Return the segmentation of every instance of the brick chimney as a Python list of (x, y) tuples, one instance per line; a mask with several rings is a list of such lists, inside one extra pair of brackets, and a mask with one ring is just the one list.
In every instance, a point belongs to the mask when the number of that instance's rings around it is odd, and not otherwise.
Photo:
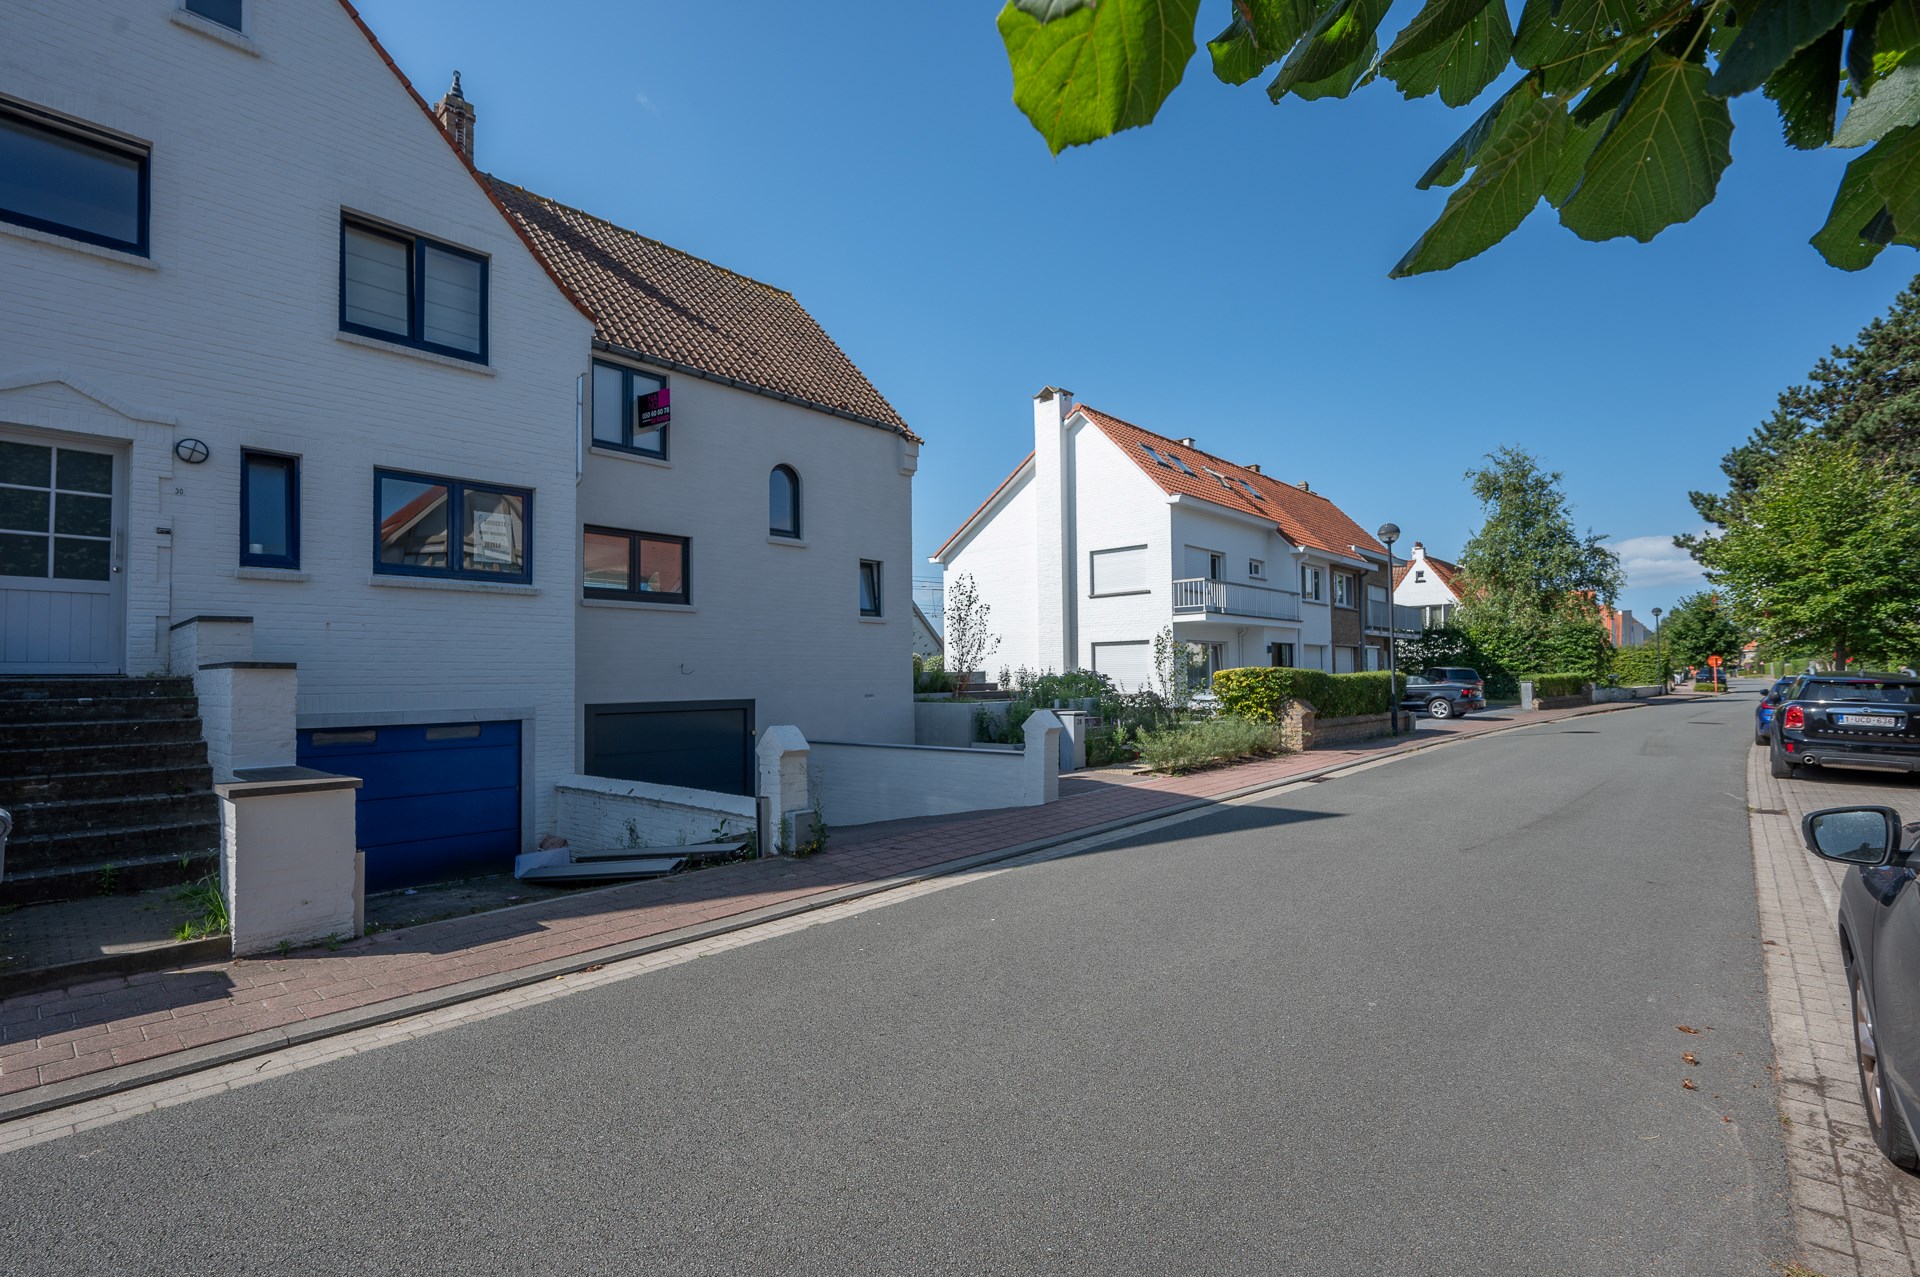
[(1260, 464), (1256, 463), (1248, 463), (1244, 468), (1255, 474), (1263, 474)]
[(474, 108), (462, 95), (460, 73), (456, 70), (449, 90), (434, 107), (434, 115), (465, 158), (471, 163), (474, 159), (474, 131), (476, 114)]

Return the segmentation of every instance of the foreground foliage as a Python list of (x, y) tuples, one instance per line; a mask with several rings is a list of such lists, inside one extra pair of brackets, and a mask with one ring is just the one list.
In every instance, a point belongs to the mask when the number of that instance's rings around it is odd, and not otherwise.
[[(1544, 201), (1582, 239), (1650, 238), (1710, 204), (1732, 155), (1729, 98), (1759, 90), (1776, 104), (1788, 146), (1866, 148), (1843, 175), (1827, 222), (1810, 240), (1832, 266), (1861, 270), (1889, 243), (1920, 244), (1920, 58), (1920, 4), (1895, 0), (1525, 0), (1515, 25), (1503, 0), (1425, 0), (1383, 48), (1380, 35), (1394, 0), (1231, 0), (1218, 6), (1227, 24), (1207, 46), (1215, 77), (1236, 86), (1266, 75), (1269, 100), (1339, 98), (1383, 78), (1410, 100), (1436, 94), (1451, 108), (1471, 104), (1505, 76), (1503, 88), (1415, 184), (1455, 188), (1437, 219), (1394, 268), (1395, 277), (1446, 269), (1499, 243)], [(1015, 102), (1054, 152), (1152, 122), (1196, 51), (1201, 0), (1009, 0), (996, 21), (1013, 71)], [(1843, 86), (1852, 103), (1842, 121), (1837, 110)]]
[(1316, 670), (1279, 667), (1251, 667), (1216, 671), (1212, 682), (1222, 710), (1229, 715), (1260, 724), (1276, 723), (1287, 702), (1297, 700), (1311, 704), (1322, 719), (1387, 713), (1394, 705), (1393, 682), (1387, 672), (1329, 674)]
[(1285, 752), (1278, 728), (1229, 715), (1180, 724), (1140, 733), (1137, 742), (1141, 758), (1154, 770), (1172, 774), (1245, 758), (1274, 756)]

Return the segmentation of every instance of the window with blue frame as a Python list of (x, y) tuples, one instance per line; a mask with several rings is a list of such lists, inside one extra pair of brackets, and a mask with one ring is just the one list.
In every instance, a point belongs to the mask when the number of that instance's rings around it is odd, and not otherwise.
[(182, 7), (187, 11), (238, 32), (243, 31), (243, 0), (182, 0)]
[(149, 252), (149, 156), (146, 150), (27, 108), (0, 103), (0, 221), (144, 256)]
[(439, 242), (343, 217), (341, 231), (340, 328), (345, 331), (379, 338), (449, 356), (484, 363), (487, 359), (487, 262), (484, 257)]
[(530, 514), (532, 494), (529, 490), (395, 471), (375, 470), (375, 573), (525, 584), (531, 580)]
[(671, 407), (669, 389), (666, 380), (632, 368), (596, 360), (593, 364), (592, 436), (595, 447), (613, 448), (663, 460), (667, 457)]
[(769, 533), (773, 536), (796, 539), (801, 537), (800, 506), (800, 488), (797, 473), (789, 466), (783, 464), (772, 468), (769, 480)]
[(299, 565), (298, 461), (295, 457), (243, 450), (240, 504), (241, 537), (240, 563), (245, 566), (297, 569)]

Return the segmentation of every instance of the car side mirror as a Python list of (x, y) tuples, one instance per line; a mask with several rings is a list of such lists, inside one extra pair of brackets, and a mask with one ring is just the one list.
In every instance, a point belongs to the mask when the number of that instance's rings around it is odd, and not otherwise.
[(1896, 855), (1900, 845), (1901, 823), (1899, 814), (1884, 805), (1824, 809), (1808, 813), (1803, 819), (1803, 838), (1808, 849), (1818, 856), (1839, 863), (1862, 866), (1887, 865)]

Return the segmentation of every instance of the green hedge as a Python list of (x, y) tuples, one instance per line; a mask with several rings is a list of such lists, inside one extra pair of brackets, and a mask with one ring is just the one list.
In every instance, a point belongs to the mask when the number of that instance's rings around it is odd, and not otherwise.
[(1541, 673), (1520, 676), (1520, 681), (1532, 681), (1535, 698), (1540, 698), (1575, 695), (1585, 691), (1591, 680), (1584, 673)]
[(1642, 686), (1660, 684), (1664, 676), (1670, 676), (1672, 662), (1670, 654), (1663, 650), (1657, 653), (1652, 645), (1614, 649), (1610, 658), (1610, 674), (1620, 686)]
[(1213, 687), (1225, 713), (1257, 723), (1273, 723), (1288, 700), (1300, 700), (1311, 704), (1322, 719), (1386, 713), (1393, 707), (1392, 677), (1385, 671), (1330, 675), (1319, 671), (1279, 667), (1250, 667), (1217, 671), (1213, 677)]

